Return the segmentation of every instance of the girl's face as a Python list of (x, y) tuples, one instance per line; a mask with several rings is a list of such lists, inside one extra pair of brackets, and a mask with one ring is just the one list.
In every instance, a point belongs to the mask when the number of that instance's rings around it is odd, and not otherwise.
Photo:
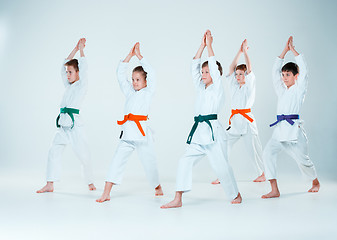
[(72, 66), (66, 66), (66, 70), (67, 78), (69, 83), (72, 84), (77, 81), (79, 80), (79, 71), (76, 71), (74, 67)]
[(244, 85), (245, 83), (245, 72), (242, 70), (236, 70), (235, 72), (235, 76), (237, 80), (240, 85)]
[(143, 74), (144, 73), (138, 72), (137, 71), (132, 73), (132, 84), (135, 91), (138, 91), (147, 86), (147, 82)]
[(209, 68), (210, 67), (206, 66), (202, 68), (202, 79), (205, 85), (206, 85), (205, 88), (206, 88), (213, 83), (209, 70)]

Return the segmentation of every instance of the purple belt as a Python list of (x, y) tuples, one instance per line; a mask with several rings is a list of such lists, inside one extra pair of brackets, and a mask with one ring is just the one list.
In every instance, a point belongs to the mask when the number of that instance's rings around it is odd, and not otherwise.
[(271, 124), (270, 123), (270, 127), (272, 127), (278, 123), (284, 120), (286, 120), (289, 124), (293, 125), (294, 123), (295, 122), (291, 119), (299, 119), (299, 115), (295, 114), (290, 115), (286, 115), (282, 114), (283, 115), (277, 115), (277, 121)]

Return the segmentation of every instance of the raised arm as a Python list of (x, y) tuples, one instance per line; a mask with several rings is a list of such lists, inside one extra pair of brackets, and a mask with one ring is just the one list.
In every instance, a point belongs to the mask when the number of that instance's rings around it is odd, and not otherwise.
[(66, 88), (70, 84), (67, 79), (66, 69), (64, 65), (66, 63), (70, 60), (72, 60), (77, 52), (79, 51), (79, 45), (81, 41), (81, 39), (80, 39), (74, 48), (70, 53), (68, 56), (63, 62), (61, 70), (61, 74), (62, 80)]
[(284, 58), (287, 52), (290, 50), (289, 45), (290, 41), (292, 38), (293, 37), (289, 37), (289, 39), (288, 39), (285, 47), (282, 52), (275, 60), (272, 71), (272, 76), (273, 84), (275, 91), (278, 96), (285, 90), (284, 84), (281, 77), (281, 70), (284, 62)]
[(207, 30), (205, 34), (206, 34), (206, 44), (208, 52), (208, 55), (209, 57), (213, 57), (214, 56), (214, 52), (212, 46), (213, 40), (213, 36), (211, 35), (211, 31), (209, 30)]
[(219, 80), (220, 78), (220, 73), (218, 70), (214, 53), (212, 46), (213, 40), (210, 30), (207, 30), (206, 33), (206, 44), (208, 52), (209, 57), (208, 59), (208, 63), (210, 74), (212, 78), (213, 84), (218, 85), (216, 84), (220, 82)]
[(81, 38), (78, 44), (78, 47), (80, 51), (80, 57), (85, 57), (84, 51), (86, 40), (85, 38)]
[(147, 79), (146, 77), (147, 85), (147, 89), (148, 89), (154, 93), (156, 81), (155, 72), (151, 65), (148, 62), (141, 54), (140, 51), (140, 45), (138, 41), (135, 45), (135, 54), (140, 61), (141, 64), (144, 70), (147, 74)]
[(66, 59), (69, 60), (73, 59), (75, 55), (78, 51), (79, 49), (79, 45), (82, 39), (83, 38), (81, 38), (76, 45), (69, 55)]
[(286, 45), (282, 52), (279, 56), (280, 59), (284, 59), (285, 56), (290, 49), (289, 47), (290, 45), (290, 40), (291, 42), (293, 38), (291, 35), (287, 41)]
[(200, 71), (201, 73), (201, 56), (206, 46), (206, 33), (205, 33), (202, 38), (200, 47), (198, 48), (197, 52), (194, 57), (192, 61), (191, 68), (191, 72), (194, 85), (197, 89), (200, 86), (202, 77)]
[(127, 71), (129, 63), (129, 62), (131, 59), (135, 54), (135, 49), (136, 43), (131, 49), (129, 53), (124, 60), (119, 63), (117, 70), (117, 77), (120, 87), (121, 90), (125, 96), (127, 96), (134, 91), (133, 86), (132, 88), (132, 83), (128, 81), (127, 75)]
[(203, 36), (200, 47), (199, 48), (196, 54), (193, 59), (200, 59), (203, 52), (206, 46), (206, 32)]
[(134, 55), (135, 57), (135, 49), (137, 42), (132, 48), (129, 53), (123, 61), (123, 62), (128, 63), (129, 63), (129, 62)]
[(86, 40), (87, 39), (83, 38), (81, 39), (80, 40), (78, 46), (80, 53), (80, 58), (78, 59), (79, 67), (79, 74), (80, 78), (79, 80), (80, 84), (87, 84), (88, 79), (87, 76), (87, 70), (88, 68), (86, 59), (84, 53), (84, 51)]
[(307, 86), (308, 82), (307, 73), (308, 72), (306, 63), (302, 54), (300, 54), (295, 50), (295, 46), (293, 44), (293, 38), (291, 38), (291, 40), (289, 42), (289, 47), (290, 51), (294, 54), (295, 58), (295, 60), (299, 68), (299, 75), (297, 79), (298, 86), (299, 84), (303, 90), (306, 91)]
[(247, 75), (251, 73), (252, 69), (251, 63), (250, 59), (248, 55), (248, 51), (249, 47), (248, 48), (247, 40), (245, 39), (242, 44), (242, 50), (244, 54), (246, 64), (247, 68)]
[(227, 74), (231, 75), (234, 72), (236, 67), (238, 63), (238, 61), (242, 53), (242, 45), (241, 45), (239, 50), (235, 57), (234, 58), (230, 66), (229, 67), (229, 73)]

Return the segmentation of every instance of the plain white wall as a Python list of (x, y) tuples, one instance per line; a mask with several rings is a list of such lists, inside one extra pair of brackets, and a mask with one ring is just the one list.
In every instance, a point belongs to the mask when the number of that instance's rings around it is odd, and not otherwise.
[[(56, 130), (55, 121), (64, 89), (60, 76), (61, 63), (81, 37), (87, 37), (86, 55), (89, 63), (89, 90), (81, 111), (85, 123), (97, 180), (102, 180), (117, 145), (120, 130), (115, 121), (122, 118), (124, 99), (116, 80), (116, 68), (120, 59), (125, 57), (134, 43), (140, 41), (142, 53), (156, 69), (158, 82), (150, 116), (155, 135), (159, 170), (162, 180), (174, 181), (178, 161), (184, 152), (186, 139), (192, 126), (195, 93), (191, 82), (190, 62), (200, 44), (200, 40), (205, 30), (209, 28), (213, 33), (215, 54), (226, 72), (242, 41), (247, 37), (250, 48), (249, 53), (257, 80), (256, 99), (253, 111), (258, 124), (261, 141), (264, 147), (273, 132), (269, 125), (275, 118), (277, 100), (271, 84), (271, 70), (275, 57), (280, 54), (288, 37), (293, 34), (296, 49), (305, 55), (309, 70), (309, 87), (301, 113), (309, 140), (309, 152), (321, 178), (336, 179), (337, 115), (337, 105), (335, 72), (337, 47), (336, 17), (337, 1), (295, 1), (291, 0), (275, 1), (154, 1), (20, 1), (0, 1), (0, 107), (1, 111), (0, 126), (0, 171), (17, 174), (19, 169), (28, 175), (40, 175), (43, 181), (48, 151)], [(248, 160), (243, 149), (243, 143), (239, 142), (233, 150), (231, 162), (238, 180), (252, 179), (255, 175), (252, 162)], [(79, 174), (79, 163), (69, 146), (63, 157), (64, 175), (70, 176)], [(293, 175), (296, 179), (300, 175), (295, 163), (283, 153), (278, 162), (280, 176)], [(206, 159), (195, 168), (194, 177), (195, 181), (210, 181), (215, 177)], [(135, 153), (130, 159), (126, 173), (127, 178), (144, 178), (144, 172)], [(221, 122), (227, 127), (229, 104), (228, 100), (221, 115)], [(139, 63), (133, 58), (130, 68), (130, 77), (132, 68)], [(292, 55), (287, 54), (286, 61), (294, 60)]]

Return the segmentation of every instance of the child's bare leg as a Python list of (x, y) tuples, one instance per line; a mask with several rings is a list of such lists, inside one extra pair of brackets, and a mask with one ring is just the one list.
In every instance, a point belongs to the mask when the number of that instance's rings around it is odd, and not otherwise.
[(92, 191), (96, 190), (96, 188), (93, 183), (92, 183), (88, 185), (90, 191)]
[(164, 195), (163, 192), (161, 185), (158, 185), (155, 189), (155, 196), (163, 196)]
[(36, 193), (52, 192), (54, 191), (53, 182), (49, 182), (49, 180), (46, 185), (42, 188), (41, 189), (36, 191)]
[(182, 197), (183, 191), (177, 191), (175, 196), (174, 200), (166, 204), (161, 206), (160, 208), (166, 209), (169, 208), (175, 208), (182, 207)]
[(220, 183), (219, 179), (217, 179), (212, 182), (210, 183), (213, 184), (220, 184)]
[(276, 179), (272, 179), (270, 180), (269, 180), (271, 185), (272, 191), (267, 194), (263, 195), (262, 198), (276, 198), (280, 196), (280, 193), (277, 185), (277, 181)]
[(252, 181), (255, 182), (262, 182), (266, 181), (266, 180), (265, 176), (264, 171), (261, 175), (254, 180)]
[(242, 202), (242, 198), (240, 193), (238, 193), (237, 197), (231, 201), (231, 204), (240, 204)]
[(307, 191), (309, 192), (318, 192), (320, 188), (320, 184), (317, 178), (313, 180), (312, 184), (312, 188)]
[(110, 201), (110, 194), (112, 187), (115, 184), (111, 182), (106, 182), (105, 185), (104, 191), (102, 195), (99, 199), (96, 200), (96, 202), (100, 202), (101, 203), (106, 201)]

